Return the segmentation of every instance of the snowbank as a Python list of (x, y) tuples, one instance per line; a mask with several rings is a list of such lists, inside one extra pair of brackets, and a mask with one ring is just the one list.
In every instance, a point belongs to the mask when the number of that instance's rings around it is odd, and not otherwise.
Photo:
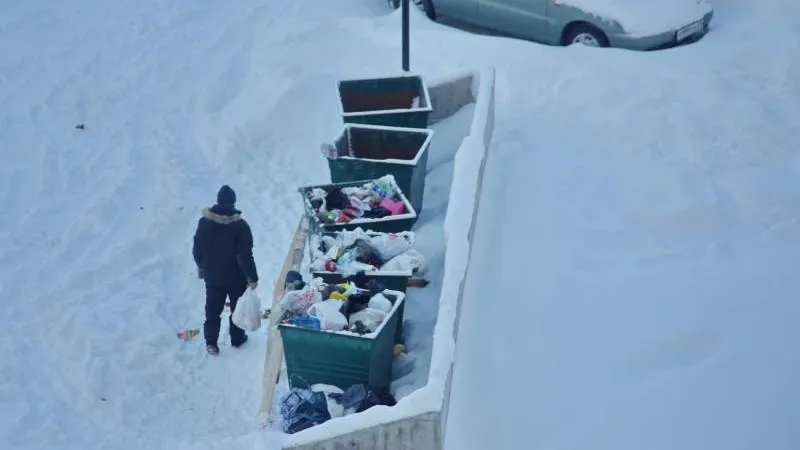
[(464, 139), (455, 156), (453, 177), (445, 224), (445, 257), (442, 289), (440, 294), (438, 315), (434, 334), (431, 364), (427, 385), (403, 398), (393, 407), (377, 406), (364, 413), (335, 419), (288, 437), (283, 449), (308, 450), (336, 449), (345, 444), (349, 448), (368, 448), (374, 450), (413, 448), (417, 450), (437, 450), (442, 449), (461, 303), (479, 202), (486, 157), (494, 125), (495, 79), (494, 68), (476, 73), (469, 73), (431, 84), (429, 91), (434, 110), (429, 121), (435, 123), (453, 114), (466, 104), (476, 103), (469, 136)]

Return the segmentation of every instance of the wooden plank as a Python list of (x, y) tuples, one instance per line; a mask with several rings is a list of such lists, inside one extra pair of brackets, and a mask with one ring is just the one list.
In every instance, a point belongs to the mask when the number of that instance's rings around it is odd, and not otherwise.
[(303, 254), (307, 240), (307, 225), (305, 219), (301, 217), (295, 232), (290, 246), (287, 252), (283, 266), (273, 291), (273, 299), (269, 321), (268, 338), (268, 343), (266, 351), (260, 413), (270, 415), (272, 408), (274, 391), (280, 373), (283, 357), (283, 345), (277, 325), (282, 313), (279, 302), (283, 298), (285, 281), (287, 272), (291, 270), (298, 270), (303, 258)]
[(427, 286), (429, 283), (429, 281), (425, 279), (417, 278), (410, 278), (407, 283), (407, 287), (423, 288)]

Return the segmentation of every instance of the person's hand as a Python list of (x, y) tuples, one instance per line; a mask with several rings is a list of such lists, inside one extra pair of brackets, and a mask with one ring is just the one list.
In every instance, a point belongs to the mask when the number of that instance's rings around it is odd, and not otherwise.
[(255, 290), (257, 288), (258, 284), (258, 282), (250, 282), (248, 285), (250, 289)]

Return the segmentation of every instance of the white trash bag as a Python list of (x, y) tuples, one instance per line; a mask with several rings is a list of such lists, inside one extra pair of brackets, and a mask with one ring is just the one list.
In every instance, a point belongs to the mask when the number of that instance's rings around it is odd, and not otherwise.
[(246, 331), (255, 331), (259, 329), (261, 325), (261, 302), (255, 290), (248, 288), (245, 293), (238, 301), (232, 315), (232, 322), (240, 328)]
[(310, 390), (314, 392), (320, 392), (325, 394), (329, 413), (332, 419), (335, 418), (345, 416), (344, 406), (339, 403), (331, 397), (331, 394), (336, 394), (341, 395), (344, 391), (336, 386), (318, 383), (310, 386)]
[(316, 303), (315, 303), (308, 308), (308, 315), (313, 316), (318, 318), (320, 322), (320, 326), (321, 330), (340, 331), (346, 328), (348, 324), (347, 318), (339, 311), (344, 302), (337, 300), (328, 300)]
[(378, 309), (368, 307), (360, 311), (352, 314), (351, 314), (349, 319), (351, 328), (355, 323), (360, 321), (369, 332), (374, 332), (384, 320), (387, 314), (383, 311)]
[(378, 293), (369, 300), (368, 307), (382, 311), (387, 314), (392, 311), (393, 305), (389, 299), (381, 293)]
[(424, 276), (428, 271), (428, 267), (426, 259), (420, 252), (412, 248), (396, 256), (384, 264), (381, 269), (385, 271), (400, 271), (411, 270), (414, 275), (420, 277)]
[(373, 246), (377, 250), (384, 261), (389, 260), (413, 248), (413, 241), (414, 239), (412, 234), (400, 233), (398, 234), (391, 233), (387, 234), (380, 234), (372, 237), (370, 241)]
[(281, 301), (281, 306), (282, 310), (291, 312), (297, 314), (307, 314), (308, 308), (314, 304), (322, 301), (322, 294), (318, 291), (318, 287), (312, 282), (300, 290), (289, 291), (284, 294)]

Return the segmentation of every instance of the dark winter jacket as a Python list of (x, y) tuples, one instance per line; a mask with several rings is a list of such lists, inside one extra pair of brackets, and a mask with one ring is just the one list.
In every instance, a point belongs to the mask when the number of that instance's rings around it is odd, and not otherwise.
[(207, 284), (216, 286), (237, 287), (250, 282), (258, 282), (258, 275), (252, 251), (253, 243), (253, 238), (251, 230), (248, 224), (241, 216), (241, 212), (233, 207), (228, 205), (217, 204), (212, 207), (203, 209), (194, 237), (193, 256), (202, 276)]

